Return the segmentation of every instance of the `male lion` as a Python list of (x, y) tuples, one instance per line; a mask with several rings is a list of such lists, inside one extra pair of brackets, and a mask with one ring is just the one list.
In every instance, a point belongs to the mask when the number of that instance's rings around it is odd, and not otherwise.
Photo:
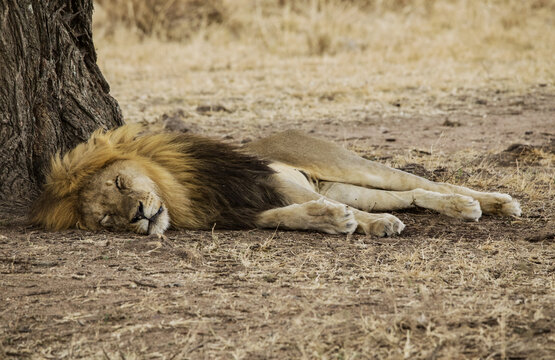
[(360, 233), (384, 236), (402, 232), (404, 225), (396, 216), (367, 212), (394, 210), (417, 206), (433, 210), (458, 219), (478, 220), (483, 213), (518, 217), (521, 212), (519, 203), (506, 194), (478, 192), (464, 187), (435, 182), (364, 159), (333, 143), (312, 137), (297, 131), (286, 131), (239, 148), (195, 135), (170, 133), (141, 134), (141, 127), (127, 125), (108, 132), (96, 131), (88, 142), (79, 145), (63, 156), (54, 156), (42, 193), (32, 208), (31, 220), (51, 231), (73, 227), (92, 230), (103, 229), (161, 235), (169, 227), (186, 229), (235, 228), (277, 228), (314, 230), (332, 234)]

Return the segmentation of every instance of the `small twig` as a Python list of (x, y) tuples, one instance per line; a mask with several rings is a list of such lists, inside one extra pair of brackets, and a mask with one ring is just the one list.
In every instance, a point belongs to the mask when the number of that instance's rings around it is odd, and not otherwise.
[(134, 283), (140, 286), (148, 287), (152, 288), (156, 288), (159, 287), (155, 284), (150, 283), (139, 280), (132, 280)]
[(22, 295), (24, 296), (31, 296), (44, 295), (49, 294), (53, 291), (47, 290), (43, 291), (41, 291), (31, 292), (27, 294)]

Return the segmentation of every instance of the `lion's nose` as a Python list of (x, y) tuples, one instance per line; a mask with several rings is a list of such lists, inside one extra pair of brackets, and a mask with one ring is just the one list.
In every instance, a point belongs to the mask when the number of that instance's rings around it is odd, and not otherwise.
[(131, 221), (131, 223), (134, 223), (146, 218), (144, 214), (144, 206), (142, 202), (140, 201), (139, 200), (139, 205), (136, 213)]
[(142, 202), (140, 201), (139, 200), (139, 205), (137, 213), (138, 216), (140, 216), (144, 217), (144, 206)]

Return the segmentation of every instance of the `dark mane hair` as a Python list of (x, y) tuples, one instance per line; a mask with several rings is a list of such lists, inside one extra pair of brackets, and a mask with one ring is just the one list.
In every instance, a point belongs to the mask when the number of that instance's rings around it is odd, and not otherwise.
[(217, 228), (254, 228), (257, 214), (266, 210), (287, 205), (284, 199), (276, 190), (271, 177), (275, 172), (268, 166), (268, 162), (243, 152), (237, 147), (210, 139), (197, 136), (184, 134), (175, 138), (174, 142), (180, 144), (183, 152), (196, 165), (191, 169), (192, 175), (191, 186), (199, 190), (189, 196), (194, 205), (202, 209), (207, 221), (211, 224), (215, 224)]

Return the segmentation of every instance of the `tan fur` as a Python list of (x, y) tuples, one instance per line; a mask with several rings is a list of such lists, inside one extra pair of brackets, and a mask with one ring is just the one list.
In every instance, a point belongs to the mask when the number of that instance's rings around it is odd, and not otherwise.
[[(413, 206), (428, 208), (459, 219), (476, 220), (484, 213), (514, 216), (520, 215), (520, 205), (507, 194), (477, 192), (468, 188), (442, 183), (436, 183), (362, 158), (333, 143), (312, 137), (297, 131), (287, 131), (247, 145), (242, 152), (256, 155), (246, 159), (254, 164), (252, 169), (264, 169), (264, 163), (257, 164), (258, 158), (269, 161), (274, 173), (268, 168), (269, 179), (252, 181), (256, 184), (266, 180), (268, 188), (253, 188), (255, 192), (247, 196), (260, 196), (256, 191), (274, 191), (284, 200), (282, 205), (271, 204), (253, 215), (252, 224), (259, 227), (277, 227), (314, 230), (330, 233), (350, 233), (354, 231), (382, 236), (401, 232), (405, 225), (391, 214), (372, 214), (368, 212), (402, 209)], [(206, 189), (214, 187), (206, 179), (201, 181), (193, 175), (198, 169), (207, 167), (206, 161), (193, 157), (177, 139), (177, 134), (161, 134), (139, 135), (141, 127), (128, 125), (109, 132), (96, 131), (88, 142), (79, 145), (64, 156), (55, 155), (43, 192), (33, 208), (31, 221), (53, 231), (74, 227), (96, 230), (101, 228), (148, 233), (163, 233), (170, 224), (175, 228), (196, 229), (207, 228), (222, 211)], [(233, 188), (224, 184), (220, 192)], [(234, 203), (233, 194), (226, 194)], [(241, 209), (247, 205), (235, 204)], [(203, 146), (202, 140), (195, 146)], [(230, 174), (237, 169), (231, 167)], [(198, 194), (209, 194), (204, 198)]]
[[(382, 164), (367, 160), (331, 142), (309, 136), (297, 130), (289, 130), (247, 145), (247, 150), (262, 157), (286, 164), (292, 168), (300, 170), (314, 180), (314, 191), (365, 211), (385, 211), (417, 206), (428, 208), (464, 219), (469, 212), (474, 212), (470, 219), (477, 220), (481, 215), (482, 211), (487, 214), (511, 216), (520, 216), (520, 205), (507, 194), (480, 192), (461, 186), (433, 182), (418, 176), (388, 167)], [(439, 196), (442, 194), (457, 194), (465, 197)], [(459, 208), (459, 211), (449, 213), (449, 207)], [(331, 187), (336, 187), (335, 191), (330, 191)], [(354, 201), (354, 193), (359, 194)], [(475, 207), (473, 211), (467, 207)]]

